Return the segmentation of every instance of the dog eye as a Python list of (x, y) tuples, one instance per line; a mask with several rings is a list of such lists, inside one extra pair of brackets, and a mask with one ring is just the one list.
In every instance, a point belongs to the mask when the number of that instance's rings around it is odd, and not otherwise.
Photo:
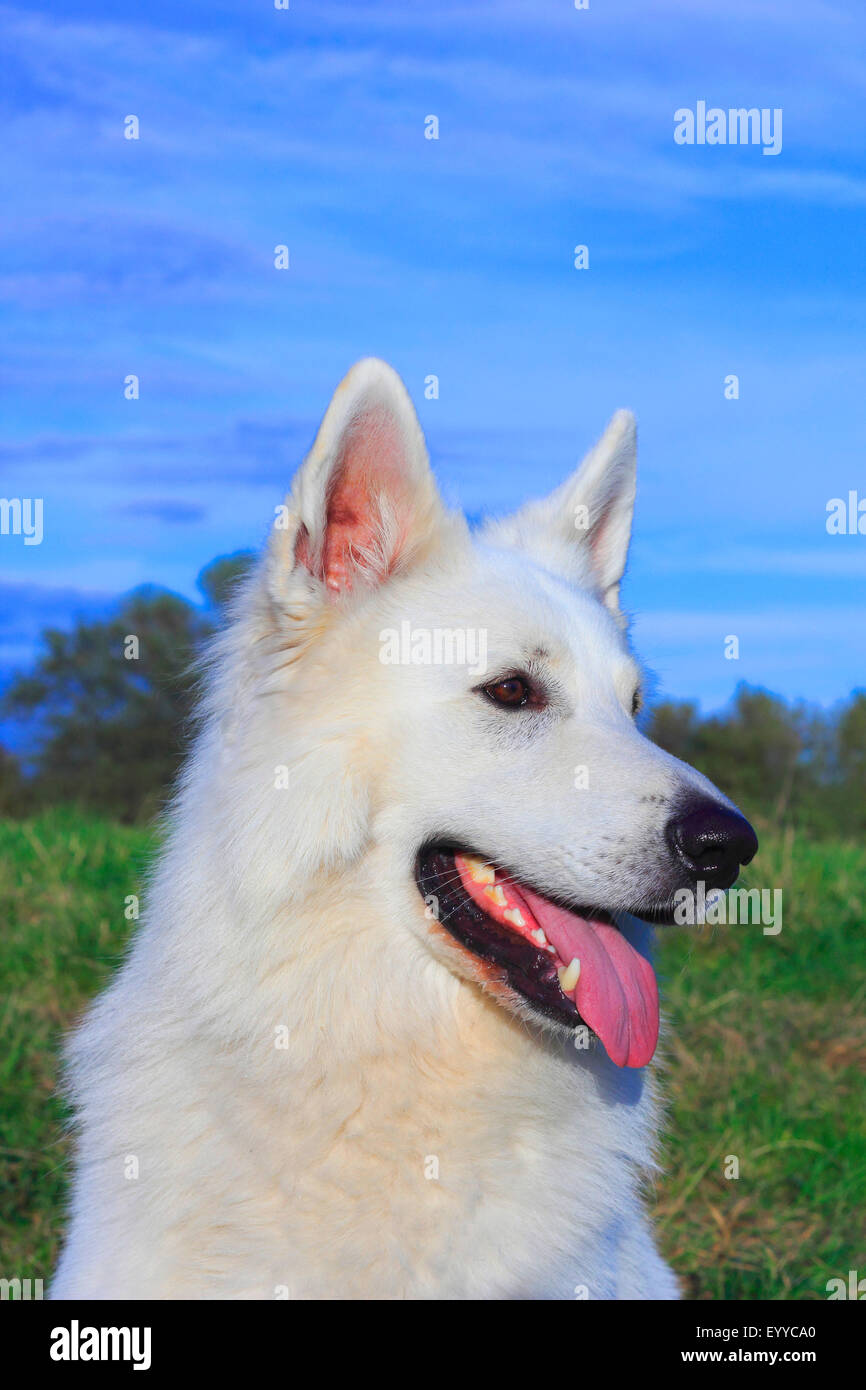
[(531, 694), (531, 689), (528, 682), (522, 676), (514, 675), (493, 683), (483, 688), (483, 693), (496, 704), (508, 707), (520, 707), (526, 704)]
[(632, 717), (636, 716), (639, 712), (642, 706), (642, 695), (640, 690), (636, 689), (632, 698)]

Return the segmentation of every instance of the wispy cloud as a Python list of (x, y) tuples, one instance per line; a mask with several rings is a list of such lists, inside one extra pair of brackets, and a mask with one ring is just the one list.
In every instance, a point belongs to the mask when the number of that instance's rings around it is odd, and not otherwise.
[[(828, 615), (864, 576), (861, 550), (821, 539), (826, 497), (858, 485), (861, 469), (866, 283), (858, 237), (866, 186), (865, 14), (829, 0), (628, 0), (579, 12), (562, 0), (443, 0), (435, 6), (329, 0), (280, 12), (240, 0), (157, 0), (128, 12), (71, 0), (50, 16), (34, 2), (1, 7), (5, 139), (0, 158), (15, 210), (0, 232), (0, 297), (8, 319), (0, 370), (8, 395), (0, 454), (4, 491), (46, 497), (45, 544), (3, 554), (20, 582), (54, 591), (115, 592), (149, 578), (194, 595), (196, 572), (212, 555), (259, 541), (336, 382), (354, 358), (372, 351), (395, 360), (416, 399), (445, 495), (471, 512), (506, 509), (556, 484), (618, 405), (635, 407), (641, 423), (640, 493), (629, 595), (657, 614), (694, 610), (794, 616), (819, 593)], [(771, 161), (754, 148), (681, 149), (672, 142), (674, 110), (697, 101), (784, 108), (784, 151)], [(857, 640), (833, 625), (841, 652), (806, 642), (803, 660), (754, 630), (753, 654), (766, 682), (805, 692), (849, 680)], [(702, 635), (683, 618), (674, 674), (684, 693), (700, 686)], [(720, 699), (734, 677), (728, 664), (701, 687)], [(662, 624), (646, 631), (652, 652), (679, 638)], [(721, 383), (731, 371), (741, 378), (740, 400), (725, 402)], [(575, 243), (591, 246), (590, 272), (572, 269)], [(274, 270), (274, 245), (290, 245), (291, 271)], [(126, 115), (140, 117), (141, 139), (122, 138)], [(440, 140), (423, 139), (427, 114), (440, 117)], [(128, 373), (140, 377), (138, 401), (122, 394)], [(441, 379), (437, 401), (422, 395), (429, 373)]]

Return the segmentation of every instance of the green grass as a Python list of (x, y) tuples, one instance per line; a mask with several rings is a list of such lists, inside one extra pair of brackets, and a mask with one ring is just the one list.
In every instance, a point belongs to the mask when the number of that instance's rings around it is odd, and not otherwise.
[[(760, 926), (681, 928), (664, 935), (660, 964), (664, 1006), (671, 1021), (668, 1082), (671, 1116), (665, 1147), (665, 1174), (657, 1193), (657, 1221), (663, 1249), (694, 1298), (822, 1299), (829, 1279), (856, 1268), (866, 1275), (866, 1231), (863, 1197), (866, 1186), (866, 1021), (863, 1002), (866, 997), (866, 849), (844, 843), (815, 843), (792, 835), (764, 838), (747, 885), (783, 889), (784, 923), (779, 936), (764, 936)], [(739, 1157), (739, 1178), (723, 1175), (726, 1155)]]
[(24, 822), (0, 820), (0, 999), (0, 1151), (0, 1274), (9, 1278), (48, 1278), (56, 1258), (62, 1225), (67, 1172), (63, 1106), (56, 1094), (59, 1041), (118, 963), (132, 924), (124, 918), (124, 898), (135, 891), (153, 839), (149, 833), (61, 809)]
[[(866, 1275), (866, 1237), (862, 1199), (866, 1183), (866, 940), (866, 850), (854, 846), (766, 836), (749, 882), (784, 892), (784, 925), (780, 936), (764, 936), (759, 925), (671, 929), (663, 934), (660, 968), (664, 1006), (671, 1021), (667, 1045), (666, 1087), (670, 1108), (662, 1174), (654, 1194), (661, 1244), (692, 1298), (826, 1298), (825, 1282), (854, 1268)], [(56, 1095), (58, 1039), (115, 968), (129, 933), (123, 899), (136, 890), (154, 840), (150, 833), (57, 809), (27, 822), (0, 821), (0, 978), (6, 1003), (0, 1006), (0, 1061), (3, 1100), (0, 1116), (0, 1269), (4, 1277), (49, 1278), (62, 1229), (67, 1155), (63, 1108)], [(726, 1155), (739, 1158), (739, 1179), (724, 1178)]]

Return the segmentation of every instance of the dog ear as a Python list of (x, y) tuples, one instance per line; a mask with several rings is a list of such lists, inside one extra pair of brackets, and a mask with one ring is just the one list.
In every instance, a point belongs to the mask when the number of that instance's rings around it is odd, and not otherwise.
[(275, 535), (276, 564), (272, 567), (273, 583), (285, 598), (286, 571), (308, 584), (311, 579), (331, 601), (358, 588), (375, 587), (395, 572), (405, 570), (435, 543), (443, 510), (430, 468), (422, 431), (405, 386), (395, 371), (382, 360), (367, 358), (354, 365), (334, 393), (311, 450), (297, 476), (286, 505), (278, 511)]
[(619, 617), (619, 588), (625, 567), (630, 537), (636, 485), (636, 428), (633, 414), (622, 409), (613, 416), (605, 432), (574, 474), (546, 499), (528, 504), (509, 518), (489, 523), (483, 535), (492, 543), (522, 548), (549, 568), (575, 582), (596, 589), (609, 608)]

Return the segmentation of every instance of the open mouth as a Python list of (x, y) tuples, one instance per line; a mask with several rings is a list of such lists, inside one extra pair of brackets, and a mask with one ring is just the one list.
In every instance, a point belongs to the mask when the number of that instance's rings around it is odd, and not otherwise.
[(481, 964), (480, 977), (490, 987), (508, 986), (546, 1018), (573, 1028), (584, 1024), (599, 1037), (612, 1061), (621, 1067), (641, 1067), (651, 1059), (657, 1043), (659, 1024), (658, 988), (652, 965), (629, 943), (607, 913), (588, 909), (580, 912), (563, 907), (479, 856), (434, 845), (421, 850), (416, 865), (417, 885), (441, 926)]

